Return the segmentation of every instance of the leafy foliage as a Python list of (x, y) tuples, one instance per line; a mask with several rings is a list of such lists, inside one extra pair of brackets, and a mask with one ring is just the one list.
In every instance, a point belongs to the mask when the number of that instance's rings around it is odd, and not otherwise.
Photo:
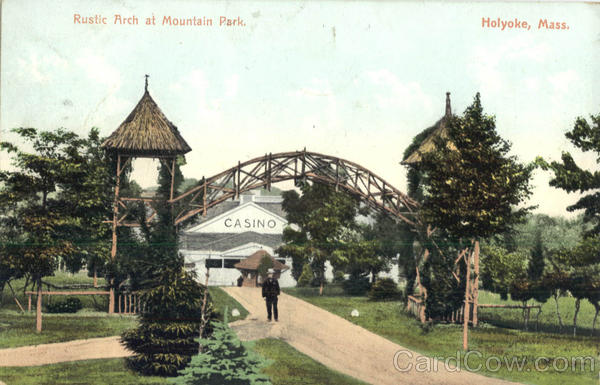
[(229, 385), (271, 385), (269, 377), (260, 373), (260, 368), (265, 366), (267, 362), (238, 339), (234, 331), (228, 327), (226, 322), (212, 322), (214, 332), (210, 338), (199, 339), (199, 343), (203, 346), (202, 352), (193, 357), (188, 367), (179, 372), (179, 376), (171, 380), (172, 383), (185, 385), (200, 384)]
[(346, 294), (356, 296), (360, 296), (364, 295), (368, 292), (371, 287), (371, 284), (368, 277), (360, 274), (354, 273), (356, 274), (351, 274), (347, 280), (343, 281), (342, 286), (343, 289)]
[(83, 307), (82, 303), (78, 298), (74, 297), (70, 297), (56, 302), (47, 304), (46, 307), (46, 312), (51, 313), (75, 313)]
[(314, 274), (311, 267), (309, 263), (305, 263), (305, 264), (302, 270), (302, 273), (297, 281), (297, 286), (302, 287), (310, 286), (314, 278)]
[(0, 171), (0, 237), (4, 241), (0, 250), (0, 263), (2, 286), (6, 280), (25, 275), (38, 284), (44, 276), (51, 275), (61, 259), (72, 272), (78, 270), (87, 256), (102, 253), (105, 247), (101, 241), (107, 236), (106, 226), (100, 224), (110, 207), (106, 195), (100, 193), (107, 186), (102, 160), (97, 158), (98, 130), (93, 128), (86, 140), (67, 130), (42, 131), (32, 128), (14, 128), (13, 132), (32, 148), (33, 152), (26, 152), (7, 142), (0, 143), (0, 148), (12, 154), (12, 163), (16, 171)]
[(529, 182), (533, 166), (525, 166), (518, 163), (516, 157), (508, 155), (511, 145), (497, 134), (495, 126), (495, 118), (484, 114), (479, 94), (477, 94), (472, 105), (468, 107), (462, 117), (454, 116), (448, 119), (449, 139), (456, 149), (449, 148), (443, 140), (437, 140), (436, 150), (423, 155), (421, 167), (425, 174), (426, 197), (422, 209), (423, 215), (427, 222), (443, 228), (454, 238), (484, 238), (507, 231), (515, 224), (521, 222), (529, 208), (516, 208), (531, 195)]
[(372, 286), (370, 290), (368, 295), (370, 300), (391, 300), (398, 299), (401, 295), (400, 291), (397, 285), (392, 278), (381, 278), (376, 281)]
[(305, 183), (301, 185), (302, 195), (293, 190), (283, 192), (283, 205), (289, 225), (284, 231), (283, 236), (285, 244), (276, 250), (280, 256), (293, 258), (292, 274), (298, 280), (305, 262), (311, 263), (316, 279), (320, 285), (325, 283), (324, 267), (327, 260), (336, 265), (335, 255), (333, 251), (339, 248), (345, 231), (356, 228), (355, 218), (359, 207), (358, 201), (345, 192), (337, 191), (332, 187), (324, 184), (316, 183)]
[[(135, 329), (129, 330), (122, 335), (122, 342), (136, 354), (127, 359), (129, 367), (146, 375), (173, 376), (190, 362), (191, 358), (198, 350), (198, 344), (195, 340), (199, 335), (199, 329), (201, 317), (201, 306), (205, 288), (196, 282), (191, 274), (179, 268), (172, 268), (168, 267), (157, 273), (158, 281), (156, 286), (143, 290), (139, 301), (144, 304), (144, 310), (140, 316), (139, 326)], [(209, 307), (208, 312), (213, 312)]]
[[(600, 172), (585, 170), (579, 167), (569, 152), (562, 152), (561, 162), (553, 161), (549, 163), (539, 156), (535, 162), (545, 170), (551, 170), (554, 174), (554, 178), (550, 180), (550, 185), (570, 192), (578, 191), (581, 193), (590, 192), (579, 199), (577, 203), (568, 207), (567, 211), (584, 210), (584, 219), (595, 226), (590, 233), (599, 234), (600, 232), (600, 192)], [(591, 151), (596, 154), (596, 162), (600, 164), (600, 114), (590, 116), (590, 123), (583, 117), (577, 118), (572, 129), (565, 134), (566, 138), (570, 140), (573, 145), (585, 152)]]
[(261, 260), (257, 269), (258, 274), (262, 279), (264, 283), (265, 278), (266, 279), (268, 272), (269, 269), (273, 268), (273, 261), (271, 257), (266, 255), (261, 258), (261, 259)]

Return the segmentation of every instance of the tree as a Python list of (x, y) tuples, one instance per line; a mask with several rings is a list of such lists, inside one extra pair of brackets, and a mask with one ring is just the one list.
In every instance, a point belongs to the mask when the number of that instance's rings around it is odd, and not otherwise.
[[(33, 152), (27, 152), (8, 142), (0, 142), (0, 149), (12, 154), (12, 161), (15, 171), (0, 171), (0, 207), (3, 207), (2, 225), (1, 229), (5, 238), (10, 236), (11, 242), (0, 247), (2, 275), (5, 281), (15, 277), (25, 275), (41, 289), (42, 278), (53, 274), (60, 258), (76, 262), (85, 248), (73, 243), (73, 233), (85, 234), (86, 213), (73, 208), (79, 203), (69, 199), (68, 191), (74, 191), (82, 180), (86, 180), (86, 168), (88, 159), (82, 152), (82, 148), (89, 144), (75, 134), (63, 129), (57, 129), (53, 131), (39, 131), (33, 128), (14, 128), (13, 132), (32, 148)], [(37, 329), (41, 332), (41, 313), (38, 312)], [(38, 295), (38, 308), (41, 308), (41, 295)]]
[[(199, 349), (195, 338), (207, 336), (210, 331), (205, 329), (205, 336), (200, 336), (200, 328), (203, 317), (203, 301), (206, 288), (195, 281), (195, 276), (184, 270), (183, 258), (178, 252), (177, 232), (173, 222), (171, 206), (166, 203), (171, 191), (171, 175), (169, 169), (170, 165), (162, 164), (159, 173), (159, 186), (156, 193), (156, 198), (160, 203), (156, 208), (157, 220), (150, 225), (146, 225), (145, 210), (140, 211), (140, 223), (144, 239), (140, 245), (144, 253), (134, 260), (138, 267), (135, 271), (135, 275), (129, 277), (133, 286), (141, 292), (140, 302), (144, 303), (145, 309), (141, 315), (138, 327), (123, 334), (121, 339), (135, 355), (127, 359), (128, 365), (133, 369), (144, 374), (166, 376), (173, 376), (190, 362), (191, 358)], [(174, 171), (174, 193), (183, 178), (177, 164)], [(204, 315), (213, 313), (210, 300), (204, 311)]]
[(378, 213), (375, 218), (375, 223), (371, 226), (365, 226), (363, 230), (364, 235), (367, 240), (374, 240), (377, 244), (376, 255), (380, 256), (379, 260), (386, 263), (397, 257), (398, 259), (399, 273), (402, 277), (406, 279), (405, 292), (405, 298), (413, 293), (416, 276), (416, 261), (413, 246), (416, 236), (414, 231), (406, 222), (397, 222), (386, 214)]
[[(509, 231), (511, 227), (523, 220), (529, 208), (519, 207), (531, 194), (529, 182), (533, 166), (526, 166), (518, 163), (516, 157), (507, 155), (511, 147), (510, 143), (500, 137), (496, 131), (495, 118), (484, 114), (479, 93), (475, 97), (473, 104), (467, 108), (462, 116), (448, 116), (446, 122), (448, 130), (448, 138), (438, 138), (435, 143), (435, 150), (424, 154), (419, 168), (423, 174), (424, 199), (421, 211), (425, 222), (442, 230), (441, 242), (447, 244), (446, 250), (439, 244), (431, 249), (441, 258), (437, 265), (446, 270), (456, 258), (455, 249), (465, 251), (465, 263), (470, 267), (470, 254), (478, 258), (479, 241), (497, 234)], [(429, 297), (443, 294), (444, 288), (436, 287), (438, 292), (431, 292), (428, 287), (428, 302), (437, 303), (443, 302)], [(441, 283), (436, 274), (436, 279), (428, 279), (438, 287)], [(459, 290), (458, 286), (454, 285), (445, 290)], [(466, 314), (470, 303), (465, 300)], [(465, 277), (458, 277), (462, 282)]]
[(205, 347), (201, 353), (193, 357), (188, 367), (180, 371), (179, 376), (171, 380), (172, 383), (186, 385), (206, 384), (223, 385), (270, 385), (269, 377), (259, 371), (267, 362), (237, 338), (235, 333), (227, 324), (227, 317), (224, 322), (212, 322), (214, 331), (211, 337), (202, 339), (198, 342)]
[[(178, 267), (166, 266), (153, 274), (157, 281), (155, 285), (141, 291), (140, 302), (144, 304), (144, 308), (139, 317), (139, 326), (123, 333), (121, 340), (135, 354), (127, 359), (128, 367), (146, 375), (174, 376), (190, 362), (192, 356), (198, 352), (198, 346), (199, 328), (201, 320), (201, 311), (202, 301), (206, 288), (197, 283), (191, 274)], [(209, 307), (206, 313), (211, 313), (213, 309)]]
[(356, 228), (355, 218), (359, 208), (358, 200), (344, 192), (336, 191), (333, 187), (319, 183), (305, 183), (301, 185), (302, 195), (293, 190), (284, 192), (282, 206), (286, 213), (286, 218), (290, 226), (286, 228), (283, 234), (284, 245), (277, 249), (279, 255), (293, 258), (293, 275), (299, 277), (299, 269), (306, 262), (310, 263), (320, 288), (321, 294), (325, 280), (325, 262), (330, 261), (332, 265), (336, 265), (334, 250), (338, 249), (343, 232), (347, 229), (352, 229)]
[[(588, 171), (579, 167), (569, 152), (562, 152), (561, 162), (553, 161), (549, 163), (539, 156), (535, 161), (542, 169), (552, 171), (554, 175), (550, 182), (551, 186), (570, 192), (578, 191), (582, 193), (589, 192), (578, 200), (575, 204), (568, 207), (568, 211), (584, 210), (584, 220), (594, 225), (588, 234), (600, 234), (600, 207), (597, 203), (600, 199), (600, 171)], [(593, 151), (596, 155), (596, 162), (600, 163), (600, 114), (590, 116), (591, 122), (582, 117), (577, 118), (572, 129), (565, 134), (572, 144), (584, 152)]]
[(269, 269), (273, 268), (273, 261), (271, 257), (267, 255), (264, 255), (261, 259), (257, 271), (258, 274), (261, 278), (263, 283), (266, 280), (268, 272)]

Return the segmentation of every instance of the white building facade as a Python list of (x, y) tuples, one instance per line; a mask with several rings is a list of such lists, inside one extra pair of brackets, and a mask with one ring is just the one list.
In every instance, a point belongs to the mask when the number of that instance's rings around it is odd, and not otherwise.
[[(282, 239), (283, 229), (288, 225), (282, 207), (282, 196), (241, 195), (239, 200), (226, 201), (208, 210), (206, 218), (201, 218), (200, 222), (180, 232), (180, 252), (184, 255), (186, 267), (197, 272), (199, 281), (204, 282), (207, 266), (210, 268), (209, 285), (229, 286), (235, 285), (241, 274), (233, 265), (261, 249), (266, 251), (281, 262), (291, 267), (291, 259), (279, 258), (275, 250), (283, 243)], [(281, 287), (288, 287), (295, 286), (296, 282), (293, 278), (290, 269), (282, 273), (279, 282)]]

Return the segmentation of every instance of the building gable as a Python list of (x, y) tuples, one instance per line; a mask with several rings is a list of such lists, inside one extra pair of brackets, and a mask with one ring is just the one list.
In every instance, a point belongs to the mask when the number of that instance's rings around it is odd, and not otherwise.
[(188, 234), (199, 233), (241, 233), (251, 231), (266, 234), (282, 234), (283, 230), (288, 223), (285, 219), (262, 207), (253, 202), (248, 202), (189, 229), (184, 232)]

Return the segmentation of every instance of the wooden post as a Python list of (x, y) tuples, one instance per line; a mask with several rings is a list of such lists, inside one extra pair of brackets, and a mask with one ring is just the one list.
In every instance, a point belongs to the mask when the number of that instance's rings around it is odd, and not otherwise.
[(468, 326), (470, 311), (470, 300), (469, 296), (470, 290), (470, 252), (465, 253), (466, 269), (466, 278), (465, 299), (463, 315), (463, 350), (468, 350)]
[[(116, 257), (117, 247), (117, 229), (119, 198), (120, 179), (121, 169), (121, 156), (119, 153), (117, 157), (116, 184), (115, 189), (114, 205), (113, 210), (112, 238), (111, 259), (114, 261)], [(114, 314), (115, 296), (113, 285), (114, 283), (114, 279), (111, 279), (110, 284), (109, 305), (108, 314)]]
[(37, 303), (36, 306), (36, 331), (41, 334), (42, 328), (42, 291), (41, 280), (39, 280), (38, 283)]
[(479, 274), (479, 259), (480, 249), (479, 240), (475, 241), (474, 252), (474, 281), (472, 290), (473, 306), (473, 326), (478, 326), (478, 296)]
[(94, 288), (97, 288), (98, 287), (97, 280), (97, 269), (95, 265), (94, 267), (93, 284)]
[(32, 303), (31, 294), (28, 294), (28, 312), (31, 312)]

